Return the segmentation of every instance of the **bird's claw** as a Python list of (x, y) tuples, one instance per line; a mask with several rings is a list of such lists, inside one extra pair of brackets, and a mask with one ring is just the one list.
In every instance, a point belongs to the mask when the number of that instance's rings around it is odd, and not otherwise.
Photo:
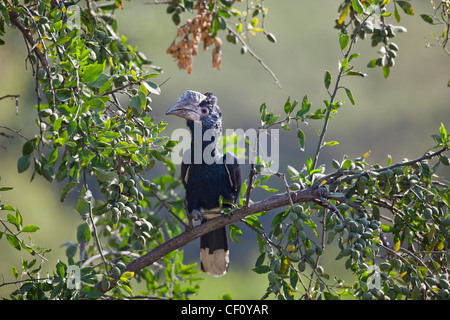
[(192, 219), (195, 221), (197, 220), (201, 220), (203, 219), (203, 215), (200, 211), (195, 209), (196, 210), (192, 210), (190, 214)]

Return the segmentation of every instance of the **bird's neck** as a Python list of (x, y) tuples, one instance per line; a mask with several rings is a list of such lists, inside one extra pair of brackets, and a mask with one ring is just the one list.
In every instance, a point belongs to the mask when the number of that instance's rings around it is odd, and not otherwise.
[(204, 157), (210, 157), (215, 158), (218, 154), (217, 146), (219, 138), (221, 134), (221, 128), (214, 128), (210, 129), (203, 127), (201, 123), (192, 121), (187, 121), (187, 124), (190, 130), (191, 134), (191, 156), (193, 160), (195, 157), (195, 164), (199, 161), (200, 157), (199, 153), (201, 153), (202, 164), (205, 161)]

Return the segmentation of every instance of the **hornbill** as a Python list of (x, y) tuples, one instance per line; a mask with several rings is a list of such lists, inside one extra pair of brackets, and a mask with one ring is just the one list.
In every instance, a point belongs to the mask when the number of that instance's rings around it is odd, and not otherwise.
[[(217, 98), (210, 93), (203, 94), (195, 91), (186, 91), (173, 106), (168, 109), (166, 115), (175, 115), (187, 120), (187, 125), (191, 132), (191, 140), (190, 157), (184, 156), (181, 167), (181, 176), (185, 189), (185, 204), (188, 214), (192, 219), (204, 222), (218, 215), (222, 208), (232, 207), (238, 197), (241, 186), (240, 166), (235, 155), (228, 152), (224, 155), (220, 155), (217, 149), (218, 139), (222, 132), (222, 117), (220, 109), (217, 104)], [(226, 228), (225, 226), (200, 237), (200, 255), (202, 271), (217, 277), (224, 275), (228, 271), (229, 257), (229, 249)]]

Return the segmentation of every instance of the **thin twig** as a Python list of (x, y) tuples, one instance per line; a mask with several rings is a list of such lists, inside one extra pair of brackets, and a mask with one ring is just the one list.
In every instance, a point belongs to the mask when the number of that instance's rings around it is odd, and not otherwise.
[(10, 95), (7, 95), (0, 97), (0, 101), (1, 100), (8, 98), (14, 98), (16, 99), (20, 97), (20, 95), (14, 95), (8, 94)]
[(241, 219), (241, 222), (248, 226), (251, 229), (255, 232), (259, 234), (264, 241), (270, 246), (272, 246), (278, 249), (279, 250), (281, 250), (281, 247), (275, 243), (269, 238), (265, 232), (258, 229), (253, 226), (244, 219)]
[(153, 5), (169, 4), (173, 3), (173, 1), (172, 0), (166, 1), (159, 1), (155, 0), (152, 2), (147, 2), (144, 4)]
[(19, 99), (17, 99), (21, 96), (19, 95), (14, 95), (8, 94), (10, 95), (6, 95), (2, 97), (0, 97), (0, 100), (7, 98), (14, 98), (15, 100), (15, 107), (16, 115), (18, 115), (19, 109)]
[[(135, 253), (137, 252), (125, 251), (111, 251), (109, 252), (104, 252), (103, 254), (104, 256), (109, 255), (116, 255), (120, 257), (125, 256), (129, 256), (135, 258), (139, 257), (139, 254)], [(82, 268), (91, 264), (96, 260), (103, 257), (102, 256), (101, 254), (97, 254), (99, 255), (95, 255), (84, 261), (81, 266)]]
[[(162, 199), (158, 196), (156, 192), (152, 191), (151, 190), (152, 195), (163, 205), (170, 214), (174, 217), (187, 229), (189, 228), (189, 225), (184, 222), (179, 216), (174, 213), (169, 205)], [(187, 214), (187, 211), (186, 212)]]
[(8, 130), (15, 133), (16, 134), (22, 138), (28, 141), (29, 139), (20, 133), (20, 131), (12, 129), (8, 127), (1, 125), (0, 124), (0, 128)]
[(398, 163), (385, 167), (377, 169), (370, 170), (366, 170), (361, 172), (356, 173), (351, 170), (341, 171), (337, 171), (321, 177), (315, 181), (313, 185), (316, 186), (322, 185), (324, 182), (332, 178), (333, 178), (337, 181), (338, 177), (344, 176), (346, 177), (340, 180), (339, 179), (339, 183), (348, 181), (359, 178), (363, 176), (369, 176), (372, 172), (379, 173), (393, 169), (399, 167), (409, 166), (421, 161), (434, 158), (441, 155), (443, 153), (449, 151), (449, 147), (445, 147), (433, 153), (427, 153), (422, 156), (412, 160)]
[[(92, 233), (93, 235), (100, 254), (102, 258), (103, 262), (105, 266), (105, 271), (108, 275), (109, 274), (108, 265), (108, 263), (103, 253), (102, 247), (100, 241), (97, 230), (94, 218), (93, 217), (92, 207), (91, 200), (92, 202), (91, 196), (92, 195), (88, 196), (86, 200), (88, 204), (89, 214), (89, 219), (92, 225)], [(86, 170), (84, 170), (83, 173), (84, 177), (83, 178), (84, 182), (83, 183), (85, 191), (85, 193), (89, 192), (90, 194), (90, 190), (88, 188), (86, 177)]]
[[(333, 92), (330, 94), (329, 92), (330, 98), (329, 105), (327, 106), (327, 110), (323, 127), (321, 131), (314, 158), (313, 159), (312, 169), (316, 168), (320, 152), (323, 146), (323, 143), (328, 126), (332, 109), (333, 104), (337, 94), (340, 88), (339, 84), (343, 76), (344, 68), (340, 68), (335, 84)], [(353, 37), (349, 43), (347, 52), (344, 55), (344, 59), (348, 58), (352, 49), (353, 45), (356, 43), (357, 35), (359, 31), (362, 27), (367, 19), (373, 15), (369, 14), (364, 20), (361, 24), (355, 31), (353, 34)]]
[[(419, 279), (421, 278), (419, 273), (413, 265), (401, 255), (396, 251), (391, 248), (385, 246), (381, 244), (376, 244), (380, 247), (383, 248), (400, 259), (405, 263), (409, 265), (411, 269), (415, 272)], [(424, 262), (412, 253), (406, 249), (400, 247), (399, 251), (401, 251), (405, 253), (410, 256), (420, 264), (426, 268), (430, 277), (434, 278), (434, 276)], [(422, 282), (431, 293), (437, 297), (437, 294), (430, 286), (426, 281)]]
[(260, 57), (255, 54), (248, 45), (242, 37), (230, 27), (228, 26), (227, 25), (227, 30), (235, 36), (239, 41), (247, 50), (248, 53), (259, 62), (264, 69), (269, 73), (274, 80), (276, 85), (280, 88), (281, 88), (281, 86), (280, 82), (275, 74), (264, 62)]

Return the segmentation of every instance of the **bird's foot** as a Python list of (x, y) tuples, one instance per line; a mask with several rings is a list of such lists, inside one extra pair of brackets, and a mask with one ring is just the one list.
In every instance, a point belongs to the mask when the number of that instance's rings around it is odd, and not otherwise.
[(191, 218), (195, 221), (197, 220), (201, 220), (203, 219), (203, 215), (201, 211), (195, 209), (190, 212), (190, 214)]

